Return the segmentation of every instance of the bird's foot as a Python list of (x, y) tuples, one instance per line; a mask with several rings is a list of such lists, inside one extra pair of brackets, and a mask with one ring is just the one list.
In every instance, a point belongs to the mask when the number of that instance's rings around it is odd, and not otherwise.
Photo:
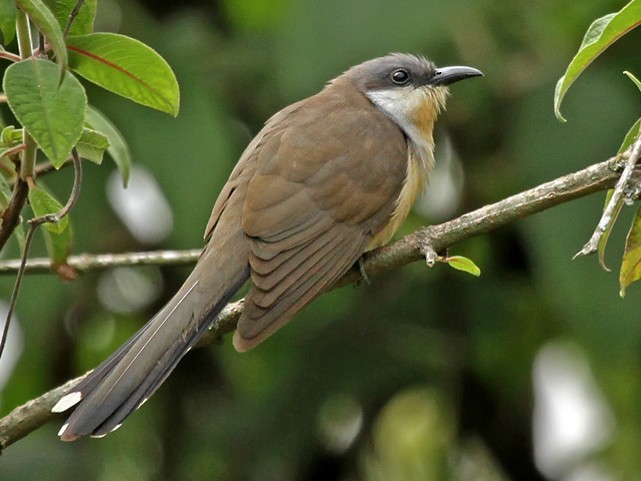
[(364, 265), (365, 254), (362, 254), (358, 259), (357, 263), (362, 280), (368, 285), (370, 285), (370, 280), (368, 276), (365, 268)]

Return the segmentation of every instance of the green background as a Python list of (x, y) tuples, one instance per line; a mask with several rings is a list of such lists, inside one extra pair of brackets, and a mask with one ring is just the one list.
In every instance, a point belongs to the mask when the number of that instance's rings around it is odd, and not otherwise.
[[(347, 287), (322, 297), (265, 344), (245, 355), (235, 353), (229, 342), (190, 353), (160, 391), (116, 433), (104, 439), (62, 444), (55, 437), (63, 416), (7, 449), (0, 458), (0, 479), (191, 480), (527, 480), (554, 479), (627, 480), (641, 478), (641, 288), (633, 284), (624, 300), (618, 296), (617, 270), (632, 209), (625, 209), (611, 239), (607, 259), (613, 273), (602, 271), (595, 257), (570, 260), (590, 235), (600, 215), (603, 193), (560, 206), (453, 247), (450, 252), (471, 257), (484, 271), (479, 280), (441, 265), (429, 270), (422, 262), (373, 279), (371, 286)], [(81, 197), (72, 214), (76, 254), (201, 247), (203, 229), (218, 192), (243, 149), (271, 113), (320, 89), (325, 82), (355, 63), (394, 51), (422, 53), (442, 65), (471, 65), (484, 71), (485, 77), (453, 86), (449, 107), (439, 123), (438, 139), (450, 142), (466, 174), (454, 216), (610, 157), (639, 113), (639, 91), (621, 72), (640, 74), (638, 56), (641, 32), (633, 31), (597, 60), (569, 91), (562, 110), (569, 123), (557, 122), (552, 107), (554, 87), (591, 21), (624, 5), (610, 0), (470, 1), (390, 0), (234, 0), (174, 2), (100, 0), (95, 30), (120, 32), (145, 41), (169, 61), (181, 85), (181, 110), (177, 120), (87, 85), (90, 102), (108, 115), (127, 137), (135, 162), (152, 173), (173, 210), (173, 230), (167, 238), (151, 245), (138, 243), (110, 208), (105, 186), (114, 169), (108, 161), (101, 167), (87, 164)], [(66, 284), (51, 275), (30, 276), (24, 281), (18, 311), (24, 350), (0, 396), (1, 414), (99, 363), (174, 293), (188, 271), (185, 267), (136, 270), (160, 288), (155, 298), (128, 314), (110, 312), (97, 296), (106, 273), (92, 272)], [(533, 453), (534, 369), (542, 354), (552, 349), (565, 353), (579, 372), (583, 365), (593, 385), (586, 397), (600, 400), (611, 422), (605, 441), (554, 468), (538, 466)], [(72, 172), (51, 176), (47, 183), (62, 199), (68, 195)], [(446, 218), (413, 213), (400, 234)], [(8, 300), (13, 278), (0, 277), (0, 299)], [(611, 477), (569, 477), (584, 467)]]

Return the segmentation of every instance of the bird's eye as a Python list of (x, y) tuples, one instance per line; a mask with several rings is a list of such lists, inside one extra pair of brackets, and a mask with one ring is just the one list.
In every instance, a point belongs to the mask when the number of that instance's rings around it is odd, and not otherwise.
[(398, 69), (391, 73), (391, 78), (394, 83), (401, 85), (405, 84), (409, 81), (410, 77), (410, 76), (407, 70), (403, 69)]

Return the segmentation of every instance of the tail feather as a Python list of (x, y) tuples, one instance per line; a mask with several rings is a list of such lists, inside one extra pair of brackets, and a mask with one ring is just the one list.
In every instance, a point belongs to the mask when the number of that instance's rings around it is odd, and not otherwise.
[(98, 426), (90, 434), (95, 437), (101, 437), (117, 429), (126, 417), (136, 410), (150, 398), (169, 376), (182, 358), (197, 342), (229, 300), (233, 293), (242, 286), (233, 286), (230, 293), (216, 304), (208, 315), (199, 323), (199, 327), (186, 338), (182, 338), (169, 349), (147, 375), (144, 381), (131, 394), (125, 402)]
[[(108, 358), (95, 368), (81, 381), (74, 387), (74, 391), (62, 397), (52, 409), (54, 413), (63, 412), (85, 398), (88, 392), (92, 391), (123, 357), (148, 326), (148, 324), (146, 324), (121, 346)], [(66, 400), (73, 397), (79, 400), (76, 403), (70, 404)], [(73, 396), (76, 394), (80, 396)]]
[[(182, 358), (198, 340), (237, 290), (242, 286), (249, 276), (248, 266), (239, 264), (224, 276), (212, 269), (196, 268), (180, 290), (166, 306), (128, 341), (84, 379), (74, 391), (62, 398), (55, 407), (53, 411), (63, 411), (78, 403), (59, 433), (62, 440), (70, 441), (85, 435), (101, 437), (118, 428), (125, 418), (139, 407), (160, 387)], [(217, 273), (223, 279), (222, 284), (215, 279)]]

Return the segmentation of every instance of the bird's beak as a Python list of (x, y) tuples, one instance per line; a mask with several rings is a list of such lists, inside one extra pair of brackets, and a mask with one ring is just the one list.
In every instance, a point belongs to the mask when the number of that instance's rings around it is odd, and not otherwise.
[(465, 66), (451, 66), (437, 69), (429, 83), (429, 85), (434, 86), (450, 85), (451, 84), (472, 77), (483, 76), (482, 72), (474, 68)]

